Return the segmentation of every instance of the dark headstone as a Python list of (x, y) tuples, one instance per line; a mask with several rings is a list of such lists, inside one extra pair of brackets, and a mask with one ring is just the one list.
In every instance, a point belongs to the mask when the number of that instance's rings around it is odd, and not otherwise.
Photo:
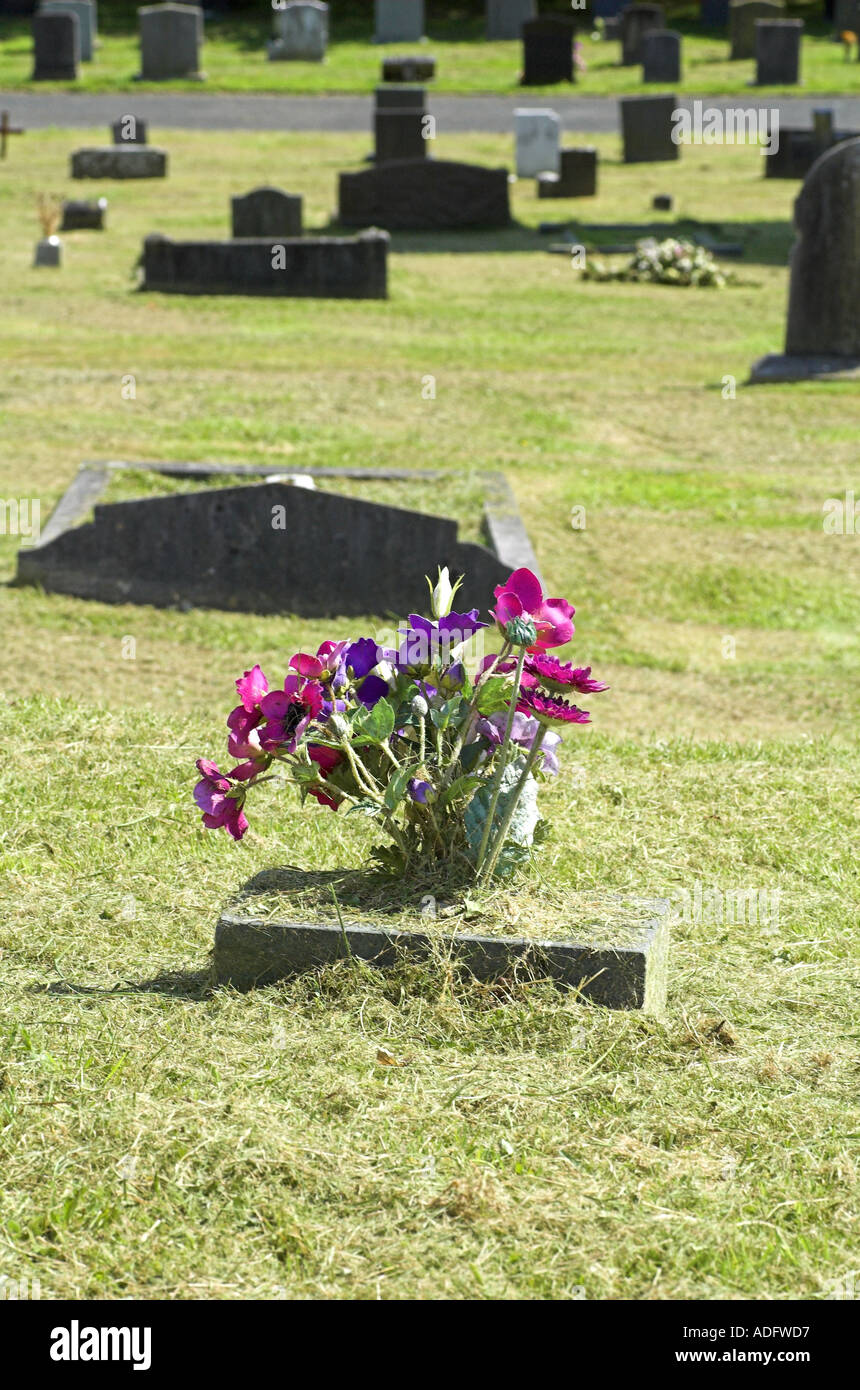
[(165, 151), (146, 145), (116, 145), (107, 147), (85, 148), (74, 152), (71, 156), (71, 178), (118, 179), (163, 178), (167, 173), (167, 155)]
[(668, 194), (658, 194), (653, 196), (652, 205), (654, 209), (660, 211), (672, 211), (674, 204), (674, 200), (672, 195)]
[(575, 33), (575, 21), (563, 16), (548, 16), (526, 22), (522, 27), (523, 55), (523, 71), (520, 81), (522, 86), (538, 86), (575, 81), (573, 61), (573, 44)]
[(404, 110), (408, 109), (419, 110), (423, 113), (426, 109), (426, 93), (424, 88), (419, 86), (401, 86), (390, 85), (375, 88), (375, 104), (376, 110), (382, 110), (395, 109)]
[(630, 4), (622, 11), (621, 18), (622, 65), (627, 66), (636, 65), (642, 62), (641, 46), (644, 35), (653, 30), (665, 30), (665, 16), (662, 6), (649, 4)]
[(433, 80), (436, 74), (436, 59), (431, 56), (406, 56), (385, 58), (382, 67), (382, 82), (405, 83), (415, 83)]
[(472, 227), (502, 227), (510, 224), (507, 170), (447, 161), (425, 159), (390, 163), (358, 172), (341, 173), (339, 183), (339, 221), (346, 226), (381, 226), (391, 230), (439, 230)]
[(234, 196), (231, 200), (232, 232), (233, 239), (281, 237), (293, 238), (302, 236), (302, 198), (298, 195), (291, 195), (273, 187), (261, 187), (243, 195)]
[(597, 191), (598, 154), (594, 147), (583, 147), (579, 148), (562, 148), (560, 152), (560, 171), (558, 175), (544, 173), (538, 176), (538, 194), (540, 198), (570, 198), (595, 196)]
[(728, 25), (729, 17), (729, 0), (701, 0), (700, 11), (701, 22), (705, 26), (711, 28), (724, 28)]
[(538, 11), (537, 0), (486, 0), (486, 36), (488, 40), (520, 40), (523, 23), (537, 18)]
[(793, 85), (800, 81), (801, 48), (804, 25), (803, 20), (756, 20), (755, 28), (756, 85)]
[(811, 129), (780, 127), (778, 143), (764, 155), (765, 176), (770, 178), (791, 179), (804, 179), (818, 158), (834, 145), (856, 137), (858, 132), (841, 131), (834, 129), (834, 114), (832, 109), (818, 109), (813, 111), (813, 125)]
[(385, 233), (373, 229), (351, 238), (322, 237), (245, 239), (221, 242), (180, 242), (154, 235), (146, 238), (143, 249), (143, 289), (171, 293), (229, 294), (278, 297), (372, 299), (387, 298), (387, 256), (389, 239)]
[(174, 3), (165, 3), (140, 8), (138, 12), (140, 27), (141, 61), (141, 75), (144, 80), (165, 80), (175, 78), (200, 78), (200, 56), (204, 37), (203, 10), (199, 6)]
[(94, 202), (80, 201), (66, 201), (63, 205), (63, 216), (60, 230), (64, 232), (76, 230), (104, 230), (105, 216), (107, 209), (107, 200), (102, 198)]
[(760, 19), (778, 19), (784, 16), (785, 12), (784, 0), (730, 0), (729, 15), (730, 59), (734, 61), (752, 59), (755, 55), (755, 22)]
[(440, 564), (467, 578), (460, 600), (476, 605), (509, 575), (511, 567), (482, 545), (459, 542), (456, 521), (279, 482), (268, 482), (94, 506), (93, 522), (58, 531), (51, 518), (39, 546), (21, 547), (17, 577), (22, 582), (43, 584), (46, 589), (107, 602), (132, 602), (164, 607), (180, 605), (274, 614), (291, 613), (312, 617), (423, 610), (426, 606), (426, 576)]
[(125, 115), (111, 125), (110, 129), (113, 144), (118, 145), (134, 144), (146, 146), (148, 138), (148, 127), (146, 121), (131, 115)]
[(796, 200), (794, 210), (796, 242), (792, 252), (786, 354), (834, 354), (847, 357), (860, 357), (860, 160), (860, 138), (854, 138), (826, 152), (814, 164)]
[[(576, 989), (580, 997), (601, 1007), (661, 1014), (666, 1001), (670, 906), (669, 900), (654, 899), (639, 903), (649, 909), (645, 920), (634, 910), (633, 921), (624, 922), (622, 908), (618, 925), (621, 938), (617, 944), (573, 938), (536, 941), (521, 937), (460, 933), (440, 937), (425, 930), (394, 929), (387, 923), (311, 923), (302, 920), (282, 921), (223, 913), (217, 925), (212, 962), (212, 983), (245, 991), (341, 960), (358, 960), (383, 971), (397, 966), (406, 958), (421, 962), (441, 947), (457, 968), (487, 983), (531, 970), (542, 979), (553, 980), (559, 989)], [(261, 872), (244, 887), (246, 897), (280, 888), (278, 870)], [(586, 903), (579, 912), (594, 912)], [(578, 908), (571, 903), (572, 917)]]
[(621, 9), (625, 0), (618, 0), (618, 12), (611, 16), (606, 17), (603, 22), (603, 27), (604, 41), (620, 41), (621, 37)]
[(42, 0), (38, 13), (65, 12), (73, 12), (77, 14), (79, 22), (80, 58), (83, 63), (92, 61), (97, 40), (97, 14), (95, 0)]
[(425, 111), (410, 109), (377, 109), (374, 118), (375, 142), (375, 163), (380, 164), (393, 161), (427, 158), (428, 142), (424, 139), (425, 121)]
[(620, 102), (624, 163), (665, 161), (679, 159), (681, 147), (672, 140), (673, 114), (678, 108), (675, 95), (656, 95), (621, 98)]
[(681, 81), (681, 36), (678, 32), (667, 30), (652, 30), (643, 35), (641, 48), (643, 71), (643, 81), (647, 83), (676, 83)]
[(50, 80), (77, 81), (80, 61), (80, 28), (78, 16), (73, 12), (48, 12), (35, 14), (32, 23), (34, 50), (34, 67), (31, 80)]

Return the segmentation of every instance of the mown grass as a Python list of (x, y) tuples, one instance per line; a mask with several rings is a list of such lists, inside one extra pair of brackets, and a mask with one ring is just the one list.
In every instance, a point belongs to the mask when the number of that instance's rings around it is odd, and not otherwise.
[[(0, 1025), (0, 1275), (39, 1275), (44, 1296), (424, 1298), (822, 1298), (859, 1267), (856, 1246), (858, 536), (823, 533), (822, 502), (857, 486), (858, 393), (848, 385), (744, 388), (749, 362), (782, 340), (792, 184), (765, 183), (753, 150), (686, 151), (678, 166), (625, 170), (607, 137), (598, 200), (561, 209), (591, 222), (649, 219), (652, 192), (674, 191), (682, 213), (719, 224), (748, 247), (743, 285), (717, 293), (581, 283), (534, 229), (547, 212), (528, 184), (513, 188), (518, 226), (490, 237), (394, 237), (389, 302), (377, 304), (169, 298), (135, 293), (130, 273), (145, 232), (226, 233), (228, 194), (270, 180), (305, 194), (308, 225), (328, 225), (336, 170), (365, 153), (359, 137), (219, 136), (167, 133), (172, 178), (163, 186), (110, 187), (109, 231), (65, 235), (66, 263), (58, 274), (30, 270), (36, 191), (81, 192), (62, 177), (75, 135), (32, 135), (0, 190), (0, 231), (12, 269), (0, 309), (0, 496), (40, 498), (45, 516), (83, 459), (211, 459), (298, 471), (313, 464), (505, 469), (516, 492), (550, 587), (578, 604), (574, 655), (613, 685), (591, 705), (595, 725), (568, 738), (562, 774), (543, 794), (553, 833), (510, 915), (581, 892), (682, 896), (704, 887), (780, 891), (779, 920), (675, 922), (667, 1015), (657, 1019), (602, 1013), (538, 985), (471, 986), (438, 966), (378, 977), (347, 964), (246, 996), (206, 989), (207, 956), (218, 911), (252, 874), (275, 865), (340, 876), (360, 869), (373, 838), (362, 821), (261, 796), (242, 846), (200, 830), (190, 797), (196, 755), (220, 755), (233, 678), (255, 658), (278, 676), (290, 651), (377, 625), (116, 607), (2, 586)], [(505, 163), (511, 142), (479, 136), (441, 142), (439, 152)], [(0, 576), (11, 579), (18, 537), (0, 536)], [(136, 375), (136, 399), (120, 395), (126, 374)], [(571, 507), (585, 507), (585, 529), (572, 529)], [(426, 374), (436, 376), (436, 399), (421, 396)]]
[[(265, 45), (274, 30), (268, 14), (212, 15), (207, 21), (202, 57), (206, 91), (261, 93), (368, 93), (378, 84), (382, 58), (416, 48), (437, 58), (437, 75), (432, 88), (440, 92), (513, 94), (521, 90), (522, 50), (520, 41), (486, 41), (482, 15), (466, 15), (460, 7), (441, 5), (428, 7), (428, 42), (424, 45), (374, 45), (371, 4), (333, 15), (330, 45), (325, 63), (269, 62)], [(77, 90), (89, 92), (202, 91), (198, 81), (139, 82), (140, 56), (136, 6), (99, 15), (101, 45), (92, 62), (82, 64), (78, 83), (32, 82), (32, 34), (27, 20), (0, 21), (0, 90)], [(749, 97), (755, 69), (753, 60), (730, 62), (727, 33), (701, 27), (697, 6), (673, 7), (667, 23), (682, 32), (684, 43), (683, 79), (676, 90), (691, 93), (741, 93)], [(754, 95), (812, 93), (855, 93), (860, 91), (860, 64), (845, 60), (842, 45), (832, 42), (831, 29), (813, 2), (790, 6), (785, 15), (805, 19), (801, 87), (757, 88)], [(609, 95), (654, 90), (643, 85), (641, 67), (621, 67), (619, 42), (592, 41), (589, 31), (582, 32), (582, 53), (588, 68), (575, 83), (528, 89), (534, 93)]]

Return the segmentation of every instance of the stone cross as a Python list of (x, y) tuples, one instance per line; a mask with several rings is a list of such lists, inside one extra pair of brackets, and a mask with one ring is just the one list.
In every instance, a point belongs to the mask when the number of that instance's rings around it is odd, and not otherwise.
[(9, 124), (9, 112), (5, 109), (0, 115), (0, 158), (6, 158), (7, 152), (7, 137), (11, 135), (25, 133), (22, 127), (14, 127)]

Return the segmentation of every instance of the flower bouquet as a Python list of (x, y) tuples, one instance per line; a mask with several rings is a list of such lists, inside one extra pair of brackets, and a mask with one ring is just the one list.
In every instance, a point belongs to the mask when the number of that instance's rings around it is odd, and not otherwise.
[(598, 258), (589, 258), (582, 272), (583, 278), (600, 281), (616, 280), (643, 283), (667, 284), (688, 287), (724, 287), (730, 280), (730, 274), (720, 268), (712, 253), (703, 246), (689, 241), (670, 238), (658, 242), (655, 238), (646, 238), (636, 243), (636, 249), (630, 261), (621, 268), (614, 269)]
[(387, 839), (373, 854), (390, 873), (402, 874), (442, 861), (483, 881), (509, 874), (528, 857), (543, 828), (536, 799), (540, 777), (558, 772), (559, 726), (591, 722), (571, 698), (608, 689), (591, 676), (591, 668), (576, 668), (549, 653), (572, 639), (574, 608), (564, 599), (544, 597), (539, 579), (524, 567), (495, 589), (494, 619), (501, 650), (483, 655), (484, 637), (491, 625), (480, 620), (478, 608), (462, 613), (451, 611), (458, 587), (443, 568), (431, 589), (431, 619), (413, 613), (397, 633), (397, 645), (388, 649), (369, 637), (322, 643), (315, 655), (300, 652), (290, 657), (284, 686), (273, 689), (258, 664), (236, 681), (239, 703), (228, 716), (228, 751), (236, 766), (223, 774), (212, 760), (200, 758), (194, 796), (207, 829), (222, 828), (239, 841), (248, 829), (246, 802), (251, 789), (276, 777), (295, 786), (303, 802), (309, 797), (331, 811), (370, 816)]

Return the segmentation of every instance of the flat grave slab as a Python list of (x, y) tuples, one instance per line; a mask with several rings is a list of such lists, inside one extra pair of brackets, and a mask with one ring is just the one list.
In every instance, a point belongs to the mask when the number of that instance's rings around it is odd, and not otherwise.
[(143, 277), (141, 290), (165, 293), (236, 295), (306, 298), (386, 299), (389, 238), (387, 233), (374, 229), (353, 237), (244, 237), (226, 241), (177, 241), (155, 234), (145, 238), (142, 255)]
[[(483, 604), (487, 593), (521, 565), (539, 572), (533, 550), (503, 474), (476, 474), (483, 505), (475, 498), (475, 523), (482, 522), (489, 545), (459, 539), (458, 522), (447, 517), (332, 492), (291, 485), (269, 467), (179, 463), (152, 465), (110, 463), (83, 467), (43, 528), (39, 544), (20, 548), (16, 583), (36, 583), (48, 590), (102, 601), (316, 616), (422, 611), (426, 600), (426, 578), (440, 563), (467, 577), (460, 600), (468, 607)], [(231, 480), (221, 486), (106, 503), (101, 502), (117, 472), (203, 482)], [(441, 486), (446, 476), (433, 470), (299, 469), (314, 479), (340, 479), (346, 485), (379, 479), (410, 484), (428, 480)]]
[(560, 988), (577, 990), (583, 999), (608, 1008), (661, 1013), (665, 1008), (670, 906), (664, 899), (613, 899), (606, 895), (571, 894), (569, 929), (546, 938), (536, 925), (528, 935), (446, 929), (443, 921), (408, 929), (380, 921), (348, 921), (345, 909), (342, 929), (332, 905), (328, 921), (254, 916), (254, 897), (278, 891), (279, 885), (296, 880), (294, 871), (268, 870), (248, 882), (235, 905), (223, 913), (216, 927), (211, 973), (212, 982), (245, 991), (352, 957), (381, 969), (391, 968), (405, 957), (422, 961), (437, 951), (480, 980), (494, 981), (515, 970), (554, 981)]
[(136, 179), (163, 178), (167, 176), (168, 157), (166, 152), (153, 146), (129, 143), (105, 147), (83, 148), (73, 152), (70, 158), (70, 172), (73, 179)]

